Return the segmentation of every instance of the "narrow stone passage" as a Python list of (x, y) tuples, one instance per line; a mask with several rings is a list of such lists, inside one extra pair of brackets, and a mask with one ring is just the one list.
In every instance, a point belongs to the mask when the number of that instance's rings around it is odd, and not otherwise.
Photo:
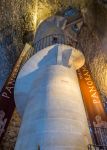
[[(107, 43), (107, 28), (106, 30), (107, 22), (107, 9), (103, 3), (96, 3), (94, 5), (92, 0), (88, 1), (89, 0), (67, 0), (65, 1), (59, 0), (10, 0), (12, 1), (1, 0), (0, 3), (0, 69), (0, 91), (3, 86), (8, 76), (11, 71), (13, 66), (21, 52), (24, 46), (23, 40), (25, 35), (30, 32), (31, 36), (35, 33), (36, 29), (40, 22), (49, 17), (57, 13), (62, 14), (64, 10), (70, 6), (73, 6), (80, 9), (82, 13), (84, 20), (84, 24), (81, 31), (78, 36), (78, 42), (77, 47), (84, 53), (85, 57), (93, 78), (101, 95), (102, 101), (107, 101)], [(7, 131), (0, 146), (0, 150), (13, 150), (15, 145), (20, 125), (20, 117), (15, 109)]]

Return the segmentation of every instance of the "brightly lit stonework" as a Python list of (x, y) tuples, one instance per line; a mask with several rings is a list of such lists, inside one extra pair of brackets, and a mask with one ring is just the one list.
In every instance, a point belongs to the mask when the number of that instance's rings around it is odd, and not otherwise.
[(87, 121), (83, 102), (80, 90), (76, 73), (76, 69), (77, 69), (83, 66), (85, 60), (83, 54), (79, 51), (69, 46), (60, 44), (56, 44), (43, 49), (30, 58), (27, 62), (22, 68), (18, 76), (15, 87), (15, 94), (16, 106), (22, 118), (22, 122), (18, 137), (16, 144), (15, 150), (38, 150), (40, 147), (40, 150), (86, 150), (89, 143), (91, 143), (91, 140)]

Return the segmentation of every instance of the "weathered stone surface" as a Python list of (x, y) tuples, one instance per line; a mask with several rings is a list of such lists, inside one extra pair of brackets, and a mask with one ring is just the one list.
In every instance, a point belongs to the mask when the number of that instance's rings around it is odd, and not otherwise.
[(97, 32), (95, 32), (95, 29), (91, 31), (89, 31), (88, 27), (83, 27), (83, 28), (78, 38), (79, 38), (79, 45), (78, 45), (82, 51), (83, 51), (86, 59), (86, 62), (91, 72), (93, 78), (101, 95), (102, 99), (102, 101), (105, 101), (105, 99), (104, 99), (107, 95), (107, 82), (106, 84), (107, 78), (107, 68), (106, 57), (107, 55), (103, 49), (101, 40), (100, 39)]
[(17, 136), (19, 131), (20, 123), (20, 118), (17, 112), (16, 113), (16, 109), (13, 114), (13, 118), (12, 116), (9, 126), (5, 135), (0, 145), (0, 150), (14, 150), (14, 148), (16, 141)]
[[(24, 36), (26, 32), (36, 30), (37, 25), (42, 21), (48, 17), (53, 15), (58, 12), (62, 11), (69, 6), (73, 6), (71, 5), (78, 7), (83, 8), (89, 5), (92, 0), (90, 0), (90, 2), (87, 1), (89, 0), (65, 0), (67, 1), (58, 0), (13, 0), (9, 1), (4, 0), (0, 1), (0, 53), (4, 53), (0, 56), (4, 58), (4, 62), (3, 60), (1, 64), (0, 62), (0, 68), (2, 68), (2, 70), (0, 70), (0, 80), (1, 78), (0, 86), (0, 90), (4, 84), (6, 79), (12, 68), (24, 45), (23, 44), (23, 36)], [(11, 39), (12, 40), (10, 44), (8, 41), (6, 48), (6, 42), (4, 39), (5, 37), (6, 39), (8, 35), (8, 40)], [(3, 46), (4, 44), (5, 48), (1, 47), (2, 44)], [(6, 56), (6, 60), (5, 62), (5, 58)], [(5, 67), (2, 66), (5, 65)], [(11, 27), (10, 29), (8, 28)], [(13, 54), (13, 58), (12, 56)]]
[[(85, 20), (85, 23), (88, 24), (88, 29), (87, 27), (83, 27), (79, 36), (79, 49), (81, 46), (81, 48), (85, 55), (87, 63), (88, 63), (93, 77), (96, 82), (97, 86), (103, 97), (107, 96), (107, 58), (106, 60), (107, 55), (106, 48), (107, 50), (106, 39), (106, 29), (107, 23), (106, 25), (107, 20), (106, 13), (107, 15), (107, 10), (103, 8), (99, 5), (91, 5), (92, 1), (93, 0), (68, 0), (64, 1), (60, 0), (13, 0), (9, 1), (5, 0), (0, 0), (0, 55), (0, 60), (3, 58), (3, 61), (0, 61), (0, 72), (0, 90), (3, 85), (8, 75), (11, 70), (13, 65), (20, 53), (23, 48), (24, 44), (23, 43), (23, 35), (24, 35), (26, 31), (32, 31), (36, 30), (37, 25), (46, 18), (66, 8), (71, 5), (75, 6), (81, 9)], [(10, 123), (7, 131), (0, 146), (1, 150), (13, 150), (14, 148), (20, 125), (20, 118), (17, 113), (16, 110), (13, 115), (13, 117)], [(7, 46), (1, 48), (1, 44), (2, 46), (4, 39), (9, 35), (11, 40), (13, 38), (12, 42), (7, 42)], [(8, 30), (8, 26), (11, 26), (12, 28)], [(11, 34), (8, 34), (7, 34), (9, 30)], [(95, 32), (95, 29), (97, 29), (97, 32)], [(100, 40), (101, 38), (101, 42), (100, 44)], [(89, 9), (86, 8), (89, 7)], [(96, 22), (96, 27), (95, 25)]]

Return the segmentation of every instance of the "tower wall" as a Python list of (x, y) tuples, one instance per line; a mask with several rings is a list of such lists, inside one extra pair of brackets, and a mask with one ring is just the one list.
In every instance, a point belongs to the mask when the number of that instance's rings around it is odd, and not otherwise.
[[(63, 45), (55, 45), (43, 50), (39, 52), (29, 60), (22, 69), (18, 77), (16, 84), (15, 90), (16, 104), (19, 111), (22, 116), (22, 123), (16, 145), (15, 150), (33, 150), (38, 149), (38, 145), (40, 146), (40, 150), (86, 150), (89, 143), (91, 143), (89, 131), (83, 103), (79, 86), (77, 77), (76, 72), (74, 57), (73, 55), (75, 50), (69, 46)], [(68, 65), (71, 60), (70, 66)]]

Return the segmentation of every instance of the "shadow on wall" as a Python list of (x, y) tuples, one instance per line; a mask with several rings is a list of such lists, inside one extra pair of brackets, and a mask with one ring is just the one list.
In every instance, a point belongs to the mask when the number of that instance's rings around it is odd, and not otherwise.
[(94, 13), (96, 14), (94, 14), (96, 18), (96, 22), (95, 26), (98, 33), (101, 38), (105, 36), (107, 33), (107, 8), (106, 8), (102, 5), (100, 3), (96, 3), (95, 1), (94, 6), (94, 10), (95, 8)]
[(14, 63), (15, 63), (16, 59), (17, 59), (16, 46), (14, 42), (15, 40), (16, 32), (17, 31), (13, 30), (12, 26), (9, 26), (0, 31), (0, 69), (1, 67), (0, 72), (0, 91), (2, 87), (3, 86), (6, 79), (12, 68)]

